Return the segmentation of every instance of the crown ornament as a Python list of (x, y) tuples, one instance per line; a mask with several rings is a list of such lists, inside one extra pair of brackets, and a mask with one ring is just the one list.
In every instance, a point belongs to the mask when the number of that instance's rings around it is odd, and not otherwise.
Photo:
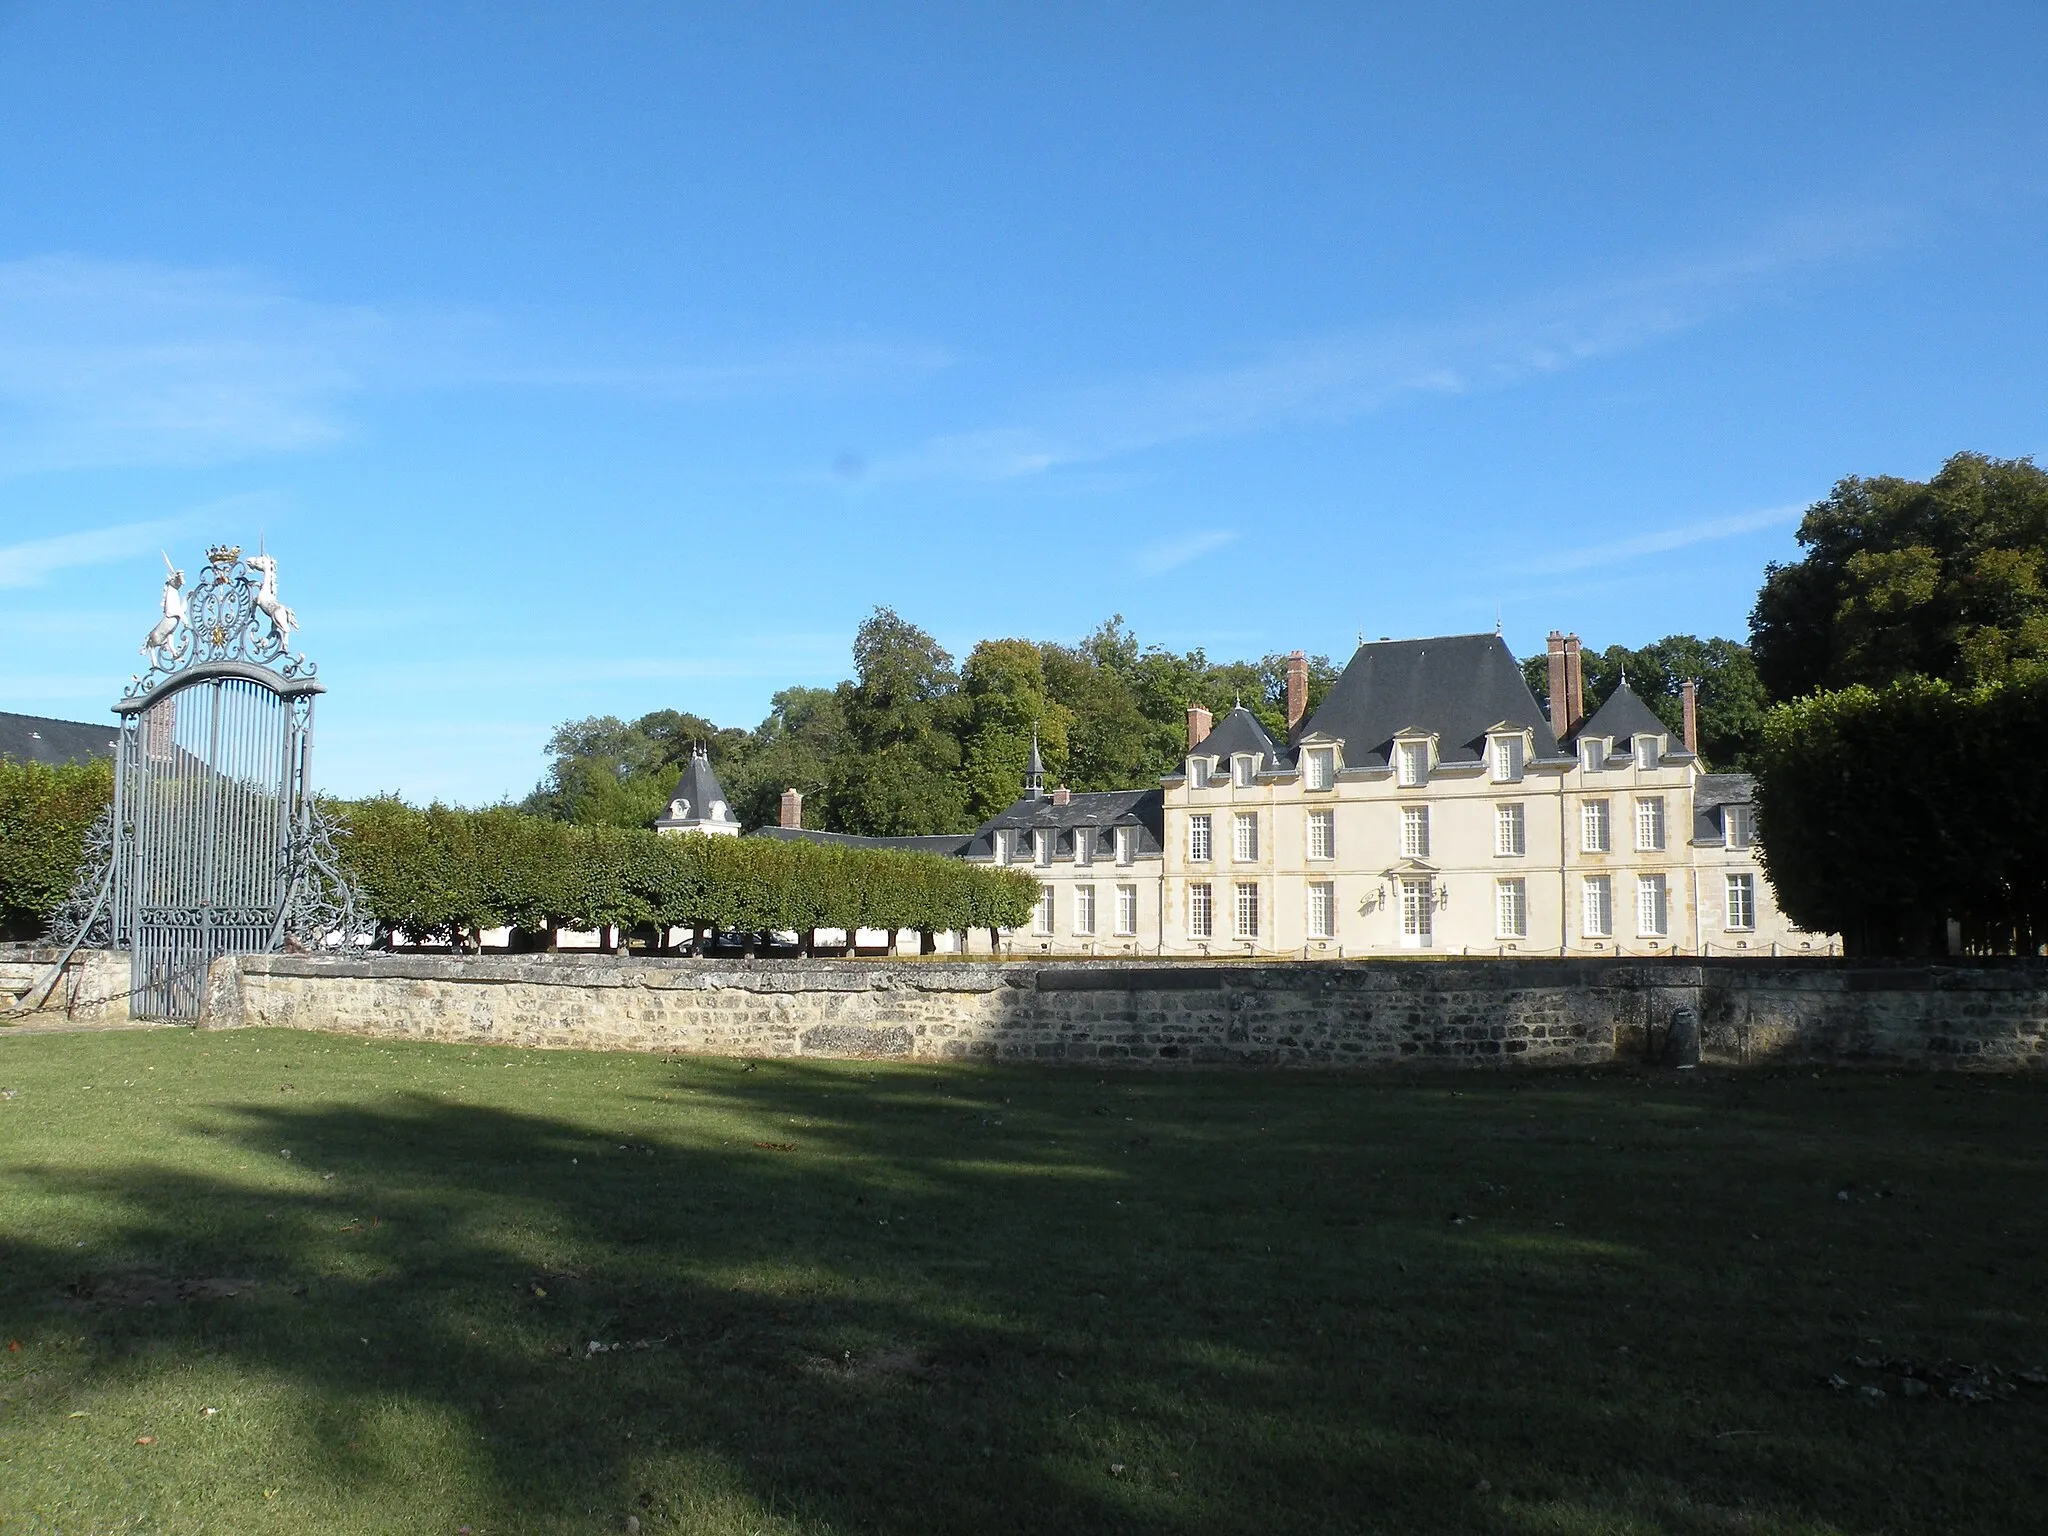
[(240, 545), (219, 545), (210, 547), (207, 552), (207, 557), (210, 564), (222, 568), (231, 567), (240, 559), (242, 552)]

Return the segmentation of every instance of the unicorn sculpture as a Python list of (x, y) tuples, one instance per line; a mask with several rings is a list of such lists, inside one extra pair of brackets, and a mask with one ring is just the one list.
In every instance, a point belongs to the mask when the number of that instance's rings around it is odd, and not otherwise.
[(155, 662), (161, 659), (160, 654), (171, 646), (179, 629), (187, 623), (189, 606), (182, 590), (185, 580), (183, 571), (173, 566), (167, 553), (161, 551), (168, 574), (163, 586), (161, 600), (162, 618), (149, 633), (141, 649), (143, 655)]
[(296, 615), (279, 600), (277, 588), (277, 561), (264, 552), (246, 560), (247, 567), (260, 575), (260, 584), (254, 597), (255, 607), (269, 617), (276, 629), (281, 649), (289, 649), (292, 631), (297, 627)]

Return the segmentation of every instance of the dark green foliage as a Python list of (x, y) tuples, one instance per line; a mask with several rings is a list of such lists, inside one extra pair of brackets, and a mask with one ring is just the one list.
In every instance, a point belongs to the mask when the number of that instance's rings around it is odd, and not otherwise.
[(2028, 459), (2000, 460), (1959, 452), (1927, 483), (1888, 477), (1847, 477), (1805, 515), (1797, 536), (1806, 553), (1797, 563), (1770, 566), (1751, 617), (1751, 642), (1760, 676), (1774, 701), (1862, 683), (1877, 688), (1909, 675), (1939, 678), (1964, 686), (2000, 679), (2021, 663), (2048, 659), (2048, 474)]
[(2048, 936), (2048, 807), (2041, 795), (2041, 764), (2048, 759), (2048, 666), (2024, 668), (2006, 681), (1965, 691), (1942, 681), (1909, 677), (1878, 691), (1861, 685), (1780, 705), (1769, 716), (1757, 765), (1762, 857), (1781, 906), (1808, 930), (1840, 932), (1851, 954), (1940, 954), (1946, 949), (1948, 919), (1960, 921), (1966, 946), (1977, 952), (2034, 954)]
[(72, 886), (81, 858), (84, 837), (113, 795), (112, 765), (107, 759), (95, 758), (85, 762), (55, 766), (0, 759), (0, 937), (34, 937), (42, 932), (46, 918), (60, 905)]
[(391, 798), (342, 806), (345, 855), (357, 874), (375, 919), (385, 927), (466, 944), (487, 928), (694, 926), (749, 932), (867, 927), (934, 932), (1020, 926), (1028, 917), (1038, 889), (1022, 872), (977, 867), (937, 856), (752, 838), (663, 837), (644, 830), (570, 825), (503, 808), (467, 812), (437, 805), (421, 810)]
[[(1613, 645), (1603, 651), (1585, 650), (1582, 655), (1588, 714), (1610, 695), (1624, 676), (1669, 730), (1674, 740), (1682, 739), (1682, 683), (1691, 678), (1698, 686), (1698, 718), (1701, 754), (1712, 771), (1746, 770), (1760, 744), (1768, 701), (1747, 647), (1729, 639), (1672, 635), (1639, 649)], [(1523, 661), (1524, 676), (1539, 702), (1548, 710), (1548, 654), (1538, 654)]]

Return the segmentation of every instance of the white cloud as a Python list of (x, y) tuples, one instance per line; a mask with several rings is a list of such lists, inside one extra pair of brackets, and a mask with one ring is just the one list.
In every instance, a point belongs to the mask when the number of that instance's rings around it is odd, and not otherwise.
[(1137, 568), (1145, 575), (1158, 575), (1189, 563), (1234, 541), (1239, 535), (1231, 530), (1211, 530), (1151, 545), (1140, 551), (1137, 558)]
[(170, 546), (177, 537), (228, 512), (244, 514), (252, 503), (267, 502), (268, 497), (246, 496), (231, 498), (170, 517), (126, 523), (50, 536), (0, 547), (0, 589), (40, 586), (52, 575), (65, 570), (109, 563)]
[(1805, 510), (1805, 504), (1794, 504), (1703, 520), (1601, 544), (1588, 546), (1518, 563), (1513, 569), (1523, 574), (1558, 574), (1620, 562), (1789, 524), (1797, 520)]

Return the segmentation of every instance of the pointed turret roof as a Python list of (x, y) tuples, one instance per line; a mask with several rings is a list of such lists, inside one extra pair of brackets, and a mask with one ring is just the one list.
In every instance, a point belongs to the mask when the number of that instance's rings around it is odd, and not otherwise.
[(656, 826), (694, 825), (700, 823), (737, 824), (722, 788), (709, 762), (705, 749), (696, 746), (671, 792), (668, 806)]
[(1250, 753), (1256, 758), (1255, 771), (1276, 771), (1288, 767), (1288, 761), (1269, 733), (1253, 712), (1240, 704), (1232, 709), (1188, 755), (1198, 757), (1206, 756), (1226, 760), (1240, 754)]
[(1624, 676), (1607, 699), (1575, 733), (1578, 738), (1608, 738), (1619, 744), (1631, 740), (1639, 734), (1670, 737), (1674, 733), (1627, 683)]

